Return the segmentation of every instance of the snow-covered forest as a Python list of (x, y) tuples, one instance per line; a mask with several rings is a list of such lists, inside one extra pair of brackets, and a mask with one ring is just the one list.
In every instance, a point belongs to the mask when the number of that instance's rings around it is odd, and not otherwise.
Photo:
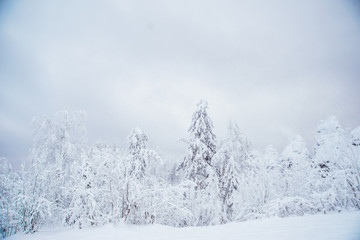
[(35, 117), (33, 121), (33, 145), (29, 156), (30, 166), (23, 166), (21, 171), (13, 171), (7, 159), (1, 159), (0, 176), (0, 230), (3, 238), (19, 232), (32, 233), (44, 226), (55, 226), (62, 225), (79, 228), (104, 225), (108, 223), (151, 224), (155, 223), (179, 227), (213, 225), (276, 216), (283, 217), (308, 214), (325, 213), (353, 209), (360, 210), (360, 126), (351, 131), (340, 126), (335, 117), (330, 117), (319, 122), (315, 136), (315, 146), (309, 150), (301, 136), (295, 136), (279, 154), (271, 145), (263, 149), (256, 149), (241, 132), (241, 128), (234, 122), (228, 125), (228, 136), (224, 139), (217, 139), (206, 102), (201, 100), (193, 114), (188, 132), (187, 151), (179, 161), (169, 162), (159, 153), (148, 146), (150, 137), (139, 128), (132, 129), (128, 137), (128, 149), (120, 149), (116, 144), (101, 142), (94, 145), (88, 145), (85, 126), (85, 116), (83, 112), (69, 113), (65, 111), (57, 113), (54, 118)]

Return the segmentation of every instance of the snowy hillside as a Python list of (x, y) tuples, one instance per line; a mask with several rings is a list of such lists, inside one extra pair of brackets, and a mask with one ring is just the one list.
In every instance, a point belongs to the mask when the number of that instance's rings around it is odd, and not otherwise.
[(265, 239), (269, 240), (274, 239), (289, 239), (296, 240), (301, 239), (332, 240), (355, 240), (360, 239), (360, 212), (347, 212), (338, 214), (336, 213), (324, 215), (320, 214), (300, 217), (276, 218), (265, 219), (207, 227), (197, 227), (177, 228), (159, 225), (152, 225), (140, 226), (125, 224), (114, 226), (109, 224), (103, 227), (82, 229), (42, 230), (33, 234), (25, 234), (21, 233), (8, 238), (10, 240), (42, 240), (48, 239), (57, 240), (70, 239), (83, 240), (101, 239), (105, 240), (120, 239), (133, 239), (140, 240), (144, 239), (148, 240), (155, 239), (180, 239), (195, 240), (205, 239), (209, 240), (222, 239), (227, 240), (234, 239), (239, 240), (254, 239)]

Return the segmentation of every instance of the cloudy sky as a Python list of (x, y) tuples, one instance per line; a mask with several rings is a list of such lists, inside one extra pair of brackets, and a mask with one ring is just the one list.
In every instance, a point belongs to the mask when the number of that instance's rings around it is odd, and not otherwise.
[(8, 158), (16, 164), (25, 158), (31, 146), (31, 121), (34, 116), (52, 116), (59, 110), (84, 110), (88, 113), (87, 126), (90, 143), (100, 139), (109, 140), (125, 148), (127, 134), (136, 126), (142, 128), (163, 152), (180, 157), (186, 146), (178, 140), (186, 137), (192, 114), (199, 99), (206, 99), (209, 104), (209, 113), (215, 125), (215, 132), (219, 139), (224, 138), (229, 120), (235, 120), (254, 145), (262, 147), (272, 143), (280, 152), (289, 139), (297, 134), (303, 135), (312, 150), (313, 137), (318, 121), (334, 114), (343, 126), (350, 129), (360, 125), (360, 6), (355, 0), (243, 1), (214, 1), (210, 0), (154, 1), (139, 0), (129, 1), (88, 1), (2, 0), (0, 4), (0, 155)]

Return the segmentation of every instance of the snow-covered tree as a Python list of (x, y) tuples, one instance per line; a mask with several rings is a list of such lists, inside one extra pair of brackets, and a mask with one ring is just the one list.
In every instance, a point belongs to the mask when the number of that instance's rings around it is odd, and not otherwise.
[(352, 192), (353, 196), (354, 197), (350, 200), (352, 201), (352, 205), (358, 209), (360, 209), (360, 127), (356, 127), (351, 133), (351, 140), (352, 144), (351, 149), (349, 152), (349, 161), (346, 173), (347, 175), (347, 182), (351, 192)]
[(244, 204), (236, 220), (244, 220), (260, 218), (271, 215), (275, 215), (274, 211), (270, 215), (267, 209), (268, 205), (275, 199), (279, 197), (279, 181), (281, 181), (280, 174), (280, 167), (278, 154), (273, 146), (269, 145), (263, 151), (253, 150), (251, 152), (249, 161), (251, 164), (250, 170), (247, 177), (241, 181), (241, 194)]
[(274, 174), (274, 179), (277, 175), (276, 182), (274, 184), (276, 190), (275, 194), (276, 194), (268, 204), (266, 212), (271, 215), (275, 215), (283, 217), (291, 215), (303, 215), (307, 213), (313, 213), (315, 210), (311, 200), (311, 192), (312, 194), (315, 179), (311, 168), (310, 152), (307, 149), (303, 140), (300, 136), (296, 136), (291, 139), (289, 143), (279, 157), (280, 161), (278, 167), (279, 171), (275, 171), (278, 174)]
[(0, 158), (0, 235), (2, 239), (16, 233), (20, 229), (20, 224), (18, 212), (16, 210), (15, 205), (15, 201), (18, 196), (17, 189), (17, 182), (16, 175), (17, 174), (13, 173), (11, 165), (8, 160), (4, 158)]
[(264, 203), (265, 203), (270, 200), (276, 198), (277, 196), (281, 191), (279, 188), (279, 181), (281, 181), (281, 166), (278, 152), (276, 150), (272, 145), (268, 145), (263, 153), (263, 160), (262, 167), (264, 167), (266, 178), (262, 179), (266, 181), (264, 181), (264, 185), (266, 190), (266, 194), (264, 194)]
[(69, 207), (66, 210), (65, 220), (67, 224), (76, 226), (80, 228), (91, 226), (99, 225), (102, 215), (99, 210), (98, 204), (100, 204), (96, 201), (97, 189), (95, 183), (96, 172), (94, 170), (94, 166), (92, 162), (90, 162), (87, 156), (83, 154), (81, 164), (75, 166), (74, 172), (76, 177), (77, 183), (73, 187), (69, 187), (72, 193), (72, 200)]
[(46, 221), (50, 219), (51, 215), (51, 210), (54, 205), (49, 200), (47, 195), (45, 189), (47, 189), (45, 175), (38, 172), (25, 171), (22, 165), (22, 169), (16, 182), (17, 197), (15, 199), (15, 208), (17, 213), (19, 217), (19, 226), (22, 231), (26, 233), (33, 233), (37, 231)]
[(213, 125), (211, 120), (208, 115), (207, 111), (208, 107), (207, 102), (202, 100), (198, 103), (196, 111), (194, 112), (189, 130), (190, 136), (188, 151), (183, 161), (178, 169), (182, 169), (184, 172), (184, 179), (194, 181), (197, 185), (197, 189), (204, 189), (206, 186), (205, 182), (209, 174), (206, 170), (211, 169), (211, 161), (213, 157), (216, 152), (216, 137), (213, 131)]
[(304, 196), (310, 196), (312, 178), (310, 153), (309, 152), (305, 145), (305, 143), (301, 136), (298, 135), (291, 139), (288, 145), (280, 155), (281, 166), (282, 190), (282, 195), (287, 197)]
[(335, 210), (352, 207), (359, 208), (360, 199), (359, 188), (359, 155), (356, 146), (354, 146), (354, 138), (349, 132), (341, 127), (335, 117), (331, 116), (325, 120), (320, 121), (317, 132), (315, 154), (313, 163), (318, 172), (319, 178), (317, 185), (317, 193), (316, 195), (319, 202), (319, 208), (325, 211)]
[(184, 171), (183, 181), (193, 181), (195, 184), (195, 192), (194, 199), (187, 198), (188, 201), (193, 201), (194, 203), (192, 211), (196, 212), (196, 225), (204, 225), (213, 224), (219, 222), (221, 210), (220, 205), (218, 182), (218, 178), (215, 170), (212, 166), (212, 159), (216, 151), (216, 138), (213, 132), (213, 125), (211, 120), (208, 115), (207, 110), (208, 106), (206, 101), (200, 101), (197, 106), (197, 108), (193, 115), (189, 130), (190, 136), (188, 152), (178, 169)]
[(222, 220), (225, 222), (234, 220), (234, 215), (236, 215), (236, 206), (238, 201), (239, 203), (239, 186), (240, 188), (239, 176), (234, 157), (230, 155), (226, 149), (222, 148), (218, 151), (217, 155), (223, 159), (223, 165), (219, 182), (220, 197), (222, 202), (222, 210), (226, 215), (226, 219)]
[(156, 175), (158, 167), (163, 163), (160, 157), (154, 150), (150, 149), (146, 146), (148, 139), (147, 135), (139, 128), (135, 128), (131, 133), (128, 138), (129, 146), (129, 162), (128, 175), (133, 176), (140, 180), (150, 175)]
[(32, 175), (36, 176), (36, 187), (41, 188), (39, 190), (53, 206), (52, 207), (51, 219), (47, 222), (60, 222), (62, 218), (62, 214), (64, 209), (68, 208), (72, 197), (68, 190), (76, 183), (72, 182), (72, 167), (74, 163), (80, 164), (81, 157), (87, 150), (87, 145), (86, 130), (84, 126), (85, 115), (84, 112), (77, 112), (70, 114), (65, 111), (57, 113), (53, 119), (42, 117), (38, 117), (33, 119), (34, 132), (33, 145), (30, 156), (31, 164), (30, 170)]
[(98, 204), (98, 208), (101, 213), (101, 223), (112, 222), (118, 222), (122, 216), (122, 198), (125, 176), (125, 166), (124, 166), (126, 157), (116, 146), (105, 142), (98, 142), (90, 151), (89, 157), (93, 163), (96, 176), (94, 180), (94, 188), (96, 188), (96, 201)]
[(360, 145), (360, 126), (356, 128), (351, 132), (352, 141), (352, 145), (356, 147), (359, 147)]
[(251, 168), (251, 144), (247, 137), (243, 134), (240, 131), (238, 124), (235, 122), (230, 122), (228, 129), (228, 142), (230, 142), (232, 146), (232, 149), (234, 157), (238, 163), (240, 168), (239, 171), (243, 173), (247, 171)]
[(158, 167), (163, 163), (160, 157), (154, 150), (146, 148), (148, 137), (141, 129), (135, 128), (128, 137), (129, 145), (129, 154), (127, 158), (127, 163), (126, 167), (127, 171), (125, 180), (124, 197), (124, 215), (127, 222), (138, 224), (154, 223), (155, 219), (155, 214), (152, 207), (151, 208), (154, 189), (157, 179), (156, 173)]
[(251, 168), (250, 160), (251, 156), (250, 151), (250, 143), (244, 135), (240, 133), (239, 126), (235, 123), (230, 123), (228, 129), (228, 137), (222, 142), (221, 146), (218, 150), (213, 159), (213, 165), (216, 167), (219, 180), (220, 197), (222, 202), (222, 210), (226, 217), (223, 221), (233, 221), (242, 206), (244, 198), (241, 197), (241, 187), (246, 188), (241, 183), (246, 184), (246, 180), (250, 174)]

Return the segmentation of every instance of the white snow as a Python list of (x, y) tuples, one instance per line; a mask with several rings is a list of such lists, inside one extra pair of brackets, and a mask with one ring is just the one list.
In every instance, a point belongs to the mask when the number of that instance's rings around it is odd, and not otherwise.
[(200, 239), (213, 240), (217, 239), (228, 240), (234, 239), (239, 240), (244, 240), (249, 239), (254, 240), (258, 239), (277, 240), (285, 239), (298, 240), (302, 239), (331, 240), (356, 240), (360, 239), (360, 211), (355, 212), (349, 212), (325, 214), (311, 215), (299, 217), (275, 218), (262, 219), (214, 226), (202, 227), (197, 227), (177, 228), (159, 225), (148, 225), (144, 226), (124, 224), (114, 225), (110, 224), (102, 227), (82, 229), (56, 229), (42, 230), (33, 234), (18, 234), (7, 239), (12, 240), (43, 240), (47, 239), (56, 240), (68, 240), (72, 239), (79, 240), (107, 240), (124, 239), (129, 240), (133, 239), (140, 240), (164, 239), (168, 240), (187, 239), (185, 240)]

